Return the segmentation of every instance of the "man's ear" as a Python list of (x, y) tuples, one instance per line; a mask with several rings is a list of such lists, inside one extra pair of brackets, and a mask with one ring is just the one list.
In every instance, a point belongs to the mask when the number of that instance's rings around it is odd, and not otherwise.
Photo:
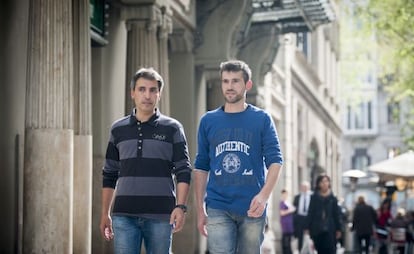
[(253, 86), (253, 83), (250, 79), (248, 82), (247, 80), (246, 86), (246, 90), (250, 90)]

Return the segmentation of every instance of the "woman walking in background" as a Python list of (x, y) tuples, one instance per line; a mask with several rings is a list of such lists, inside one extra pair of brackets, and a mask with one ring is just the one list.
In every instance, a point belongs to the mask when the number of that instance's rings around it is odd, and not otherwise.
[(390, 223), (392, 219), (391, 210), (391, 200), (387, 199), (385, 199), (382, 203), (377, 213), (378, 217), (376, 228), (376, 232), (378, 243), (378, 253), (381, 254), (387, 254), (388, 252), (387, 248), (388, 230)]
[(341, 235), (341, 227), (339, 217), (338, 201), (331, 190), (330, 178), (326, 175), (319, 175), (316, 181), (315, 190), (311, 197), (308, 214), (306, 219), (305, 228), (305, 233), (310, 235), (314, 243), (315, 248), (319, 254), (329, 254), (336, 253), (336, 241)]
[(281, 193), (281, 199), (279, 207), (280, 211), (280, 221), (282, 232), (282, 253), (285, 254), (292, 254), (291, 244), (291, 240), (294, 232), (293, 221), (293, 213), (295, 212), (296, 208), (289, 202), (288, 201), (288, 193), (286, 190), (282, 190)]

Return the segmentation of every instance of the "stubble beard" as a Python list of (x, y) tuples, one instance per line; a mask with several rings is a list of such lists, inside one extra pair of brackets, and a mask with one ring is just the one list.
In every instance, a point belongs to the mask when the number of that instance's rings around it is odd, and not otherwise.
[(235, 104), (239, 102), (243, 99), (243, 96), (239, 95), (237, 95), (233, 97), (228, 98), (230, 97), (225, 96), (225, 102), (229, 104)]

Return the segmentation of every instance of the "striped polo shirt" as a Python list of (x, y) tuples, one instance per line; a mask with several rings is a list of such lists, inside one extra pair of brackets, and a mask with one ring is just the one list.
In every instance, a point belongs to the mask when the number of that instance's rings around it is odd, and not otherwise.
[(176, 204), (175, 195), (175, 181), (189, 183), (191, 178), (191, 167), (186, 139), (182, 125), (176, 120), (162, 114), (158, 111), (146, 122), (141, 122), (136, 119), (134, 110), (132, 114), (114, 122), (111, 128), (103, 173), (103, 187), (116, 188), (112, 214), (117, 215), (136, 216), (168, 220)]

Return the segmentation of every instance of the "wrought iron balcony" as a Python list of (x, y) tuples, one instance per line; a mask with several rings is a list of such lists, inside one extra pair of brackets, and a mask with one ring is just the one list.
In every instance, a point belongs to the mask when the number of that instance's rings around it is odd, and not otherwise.
[(332, 22), (336, 17), (332, 0), (278, 0), (274, 1), (264, 0), (252, 0), (253, 13), (251, 22), (254, 24), (257, 23), (276, 23), (280, 25), (283, 33), (294, 32), (305, 32), (314, 30), (319, 25)]

